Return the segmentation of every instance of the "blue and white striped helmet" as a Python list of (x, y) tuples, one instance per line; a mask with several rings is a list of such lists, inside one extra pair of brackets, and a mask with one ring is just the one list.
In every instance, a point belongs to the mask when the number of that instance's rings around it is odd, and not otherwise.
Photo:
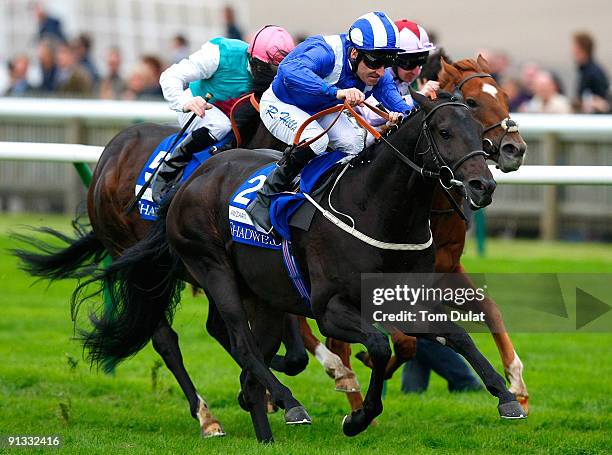
[(348, 34), (348, 39), (357, 50), (368, 51), (380, 51), (401, 52), (402, 50), (399, 46), (399, 34), (397, 26), (394, 23), (385, 13), (379, 12), (370, 12), (358, 18), (349, 29)]

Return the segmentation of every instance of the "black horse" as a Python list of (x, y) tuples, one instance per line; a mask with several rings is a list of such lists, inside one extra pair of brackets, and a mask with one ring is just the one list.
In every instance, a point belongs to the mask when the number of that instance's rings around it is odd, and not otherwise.
[[(216, 309), (224, 322), (231, 354), (241, 367), (242, 405), (250, 411), (257, 437), (261, 441), (273, 440), (264, 405), (265, 389), (269, 390), (275, 403), (286, 411), (286, 423), (300, 423), (309, 419), (303, 407), (269, 370), (268, 366), (281, 341), (283, 316), (286, 312), (314, 317), (324, 335), (366, 346), (372, 359), (373, 371), (363, 408), (346, 417), (343, 423), (344, 434), (355, 435), (366, 429), (371, 420), (382, 412), (381, 396), (384, 370), (391, 353), (387, 337), (373, 328), (362, 329), (360, 318), (360, 274), (366, 272), (418, 273), (434, 271), (434, 252), (432, 246), (406, 251), (376, 248), (348, 235), (317, 213), (308, 232), (293, 231), (293, 246), (304, 273), (309, 279), (312, 291), (310, 308), (300, 300), (286, 275), (280, 253), (232, 243), (228, 220), (228, 201), (242, 182), (257, 169), (278, 159), (278, 152), (237, 150), (212, 157), (181, 187), (143, 240), (130, 248), (100, 277), (111, 287), (115, 308), (94, 322), (94, 329), (85, 339), (95, 361), (120, 360), (119, 345), (128, 356), (145, 343), (152, 335), (151, 325), (126, 337), (125, 324), (137, 329), (134, 319), (145, 310), (163, 319), (171, 314), (178, 281), (186, 276), (200, 285), (215, 303)], [(397, 243), (409, 241), (426, 242), (430, 239), (429, 216), (435, 180), (424, 176), (446, 175), (446, 184), (452, 176), (463, 184), (467, 195), (474, 206), (481, 207), (489, 205), (495, 185), (480, 149), (482, 128), (472, 117), (467, 106), (442, 96), (436, 103), (414, 93), (422, 109), (411, 116), (384, 141), (363, 152), (335, 186), (333, 204), (351, 212), (359, 228), (371, 237)], [(521, 417), (525, 414), (502, 378), (476, 348), (468, 334), (453, 325), (442, 333), (419, 334), (448, 345), (467, 358), (492, 394), (498, 397), (500, 416), (510, 418)], [(155, 311), (150, 308), (150, 301), (131, 279), (145, 264), (149, 270), (159, 270), (149, 292), (159, 297), (163, 288), (164, 298), (157, 298)], [(418, 166), (405, 165), (410, 160)]]

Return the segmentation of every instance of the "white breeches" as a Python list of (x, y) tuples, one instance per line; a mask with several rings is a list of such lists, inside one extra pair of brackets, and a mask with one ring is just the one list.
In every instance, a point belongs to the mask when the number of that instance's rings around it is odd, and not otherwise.
[[(293, 105), (285, 103), (278, 99), (270, 87), (263, 95), (260, 101), (260, 115), (264, 124), (274, 137), (288, 144), (292, 144), (298, 128), (310, 117), (308, 113)], [(331, 129), (319, 139), (309, 146), (317, 155), (325, 152), (328, 147), (335, 151), (340, 151), (350, 154), (357, 154), (364, 148), (365, 132), (353, 119), (343, 113)], [(333, 113), (322, 117), (316, 121), (311, 122), (303, 131), (300, 140), (314, 138), (326, 129), (333, 121), (338, 113)]]

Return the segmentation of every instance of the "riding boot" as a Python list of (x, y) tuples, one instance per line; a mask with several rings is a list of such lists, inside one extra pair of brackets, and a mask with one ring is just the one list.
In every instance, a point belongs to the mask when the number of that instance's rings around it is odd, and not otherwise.
[(263, 186), (258, 192), (256, 197), (248, 206), (246, 210), (253, 221), (267, 232), (272, 230), (269, 211), (271, 201), (270, 196), (290, 189), (290, 185), (309, 161), (317, 155), (308, 147), (296, 148), (290, 147), (285, 150), (283, 158), (277, 163), (277, 167), (269, 174)]
[(153, 199), (156, 203), (160, 204), (166, 194), (172, 190), (181, 179), (185, 166), (190, 162), (194, 154), (201, 151), (217, 142), (210, 134), (206, 127), (202, 127), (192, 132), (175, 150), (170, 159), (166, 160), (160, 167), (151, 184), (152, 194)]

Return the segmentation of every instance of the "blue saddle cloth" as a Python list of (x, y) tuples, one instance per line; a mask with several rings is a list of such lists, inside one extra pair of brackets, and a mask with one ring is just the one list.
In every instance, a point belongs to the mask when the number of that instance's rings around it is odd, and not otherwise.
[[(275, 162), (257, 170), (239, 187), (230, 200), (229, 209), (229, 220), (232, 237), (235, 242), (271, 249), (281, 249), (282, 245), (272, 236), (265, 233), (255, 226), (245, 209), (255, 197), (257, 192), (263, 185), (266, 178), (276, 166)], [(311, 160), (301, 173), (300, 192), (296, 193), (286, 192), (273, 195), (270, 210), (271, 221), (276, 232), (284, 239), (291, 240), (289, 224), (291, 218), (306, 200), (302, 192), (310, 193), (315, 187), (321, 176), (347, 155), (341, 152), (329, 152), (321, 155)]]
[(300, 192), (294, 193), (280, 193), (272, 196), (272, 200), (270, 210), (270, 216), (271, 222), (276, 232), (283, 238), (287, 240), (291, 240), (291, 233), (289, 223), (292, 217), (303, 204), (306, 200), (304, 193), (312, 193), (322, 176), (339, 162), (348, 155), (343, 152), (335, 151), (320, 155), (310, 161), (301, 173), (300, 182)]
[[(173, 134), (162, 140), (152, 153), (138, 177), (135, 188), (135, 195), (137, 195), (146, 181), (148, 181), (178, 134)], [(203, 163), (212, 156), (210, 152), (214, 147), (219, 148), (227, 144), (233, 137), (231, 133), (224, 138), (213, 145), (195, 154), (192, 159), (187, 165), (180, 181), (182, 183)], [(141, 219), (150, 221), (154, 221), (157, 217), (158, 204), (153, 201), (151, 188), (149, 187), (138, 202), (138, 206)], [(182, 136), (174, 150), (175, 150), (188, 134)]]

